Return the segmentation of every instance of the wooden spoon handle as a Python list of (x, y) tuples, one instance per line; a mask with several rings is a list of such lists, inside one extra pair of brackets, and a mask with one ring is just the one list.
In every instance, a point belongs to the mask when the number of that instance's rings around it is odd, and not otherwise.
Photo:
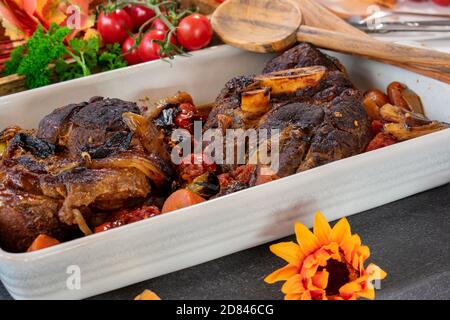
[(339, 32), (347, 34), (352, 34), (365, 38), (371, 38), (368, 34), (356, 28), (345, 21), (328, 9), (321, 4), (316, 0), (292, 0), (293, 4), (297, 5), (297, 7), (301, 10), (303, 17), (303, 25)]
[[(295, 4), (297, 4), (303, 14), (304, 24), (307, 26), (330, 30), (331, 31), (339, 32), (360, 37), (366, 39), (373, 39), (369, 35), (352, 26), (315, 0), (293, 0)], [(424, 69), (418, 66), (405, 64), (402, 64), (397, 66), (399, 66), (410, 71), (423, 74), (432, 78), (449, 83), (450, 75), (439, 72), (424, 70), (428, 73), (424, 73), (419, 70)], [(388, 63), (385, 59), (374, 59), (383, 63)]]
[(431, 77), (436, 78), (436, 74), (439, 74), (440, 80), (450, 83), (450, 54), (437, 51), (417, 48), (380, 41), (374, 39), (362, 38), (337, 32), (315, 28), (307, 26), (301, 26), (297, 34), (297, 40), (302, 41), (309, 42), (319, 47), (345, 53), (357, 55), (376, 60), (381, 60), (392, 65), (403, 67), (407, 66), (414, 67), (418, 67), (415, 72)]

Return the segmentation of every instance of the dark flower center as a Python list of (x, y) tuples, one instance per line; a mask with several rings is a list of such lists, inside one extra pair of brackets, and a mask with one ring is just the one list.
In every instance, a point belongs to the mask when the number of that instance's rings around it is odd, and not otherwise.
[(327, 286), (325, 290), (327, 296), (339, 295), (339, 289), (344, 285), (349, 282), (350, 278), (350, 273), (347, 266), (345, 262), (340, 262), (334, 259), (329, 259), (325, 267), (319, 267), (318, 270), (321, 271), (325, 268), (329, 274)]

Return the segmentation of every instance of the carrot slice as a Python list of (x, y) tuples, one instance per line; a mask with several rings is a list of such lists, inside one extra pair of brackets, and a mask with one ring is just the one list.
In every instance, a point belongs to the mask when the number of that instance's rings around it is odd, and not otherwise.
[(189, 190), (185, 189), (180, 189), (170, 195), (166, 200), (164, 204), (162, 210), (162, 214), (167, 212), (172, 211), (193, 205), (199, 203), (204, 202), (205, 199), (193, 192)]
[(60, 242), (52, 237), (48, 236), (44, 234), (39, 234), (30, 246), (27, 251), (28, 252), (39, 250), (59, 244)]

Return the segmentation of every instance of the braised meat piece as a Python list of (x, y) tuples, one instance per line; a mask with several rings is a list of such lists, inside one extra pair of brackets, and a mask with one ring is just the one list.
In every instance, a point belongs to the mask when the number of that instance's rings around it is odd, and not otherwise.
[(0, 184), (0, 244), (2, 249), (12, 252), (25, 252), (37, 235), (42, 234), (50, 235), (62, 241), (69, 240), (82, 235), (76, 226), (70, 226), (60, 223), (58, 216), (59, 207), (63, 204), (61, 200), (53, 199), (40, 195), (33, 194), (18, 190), (6, 188), (3, 184)]
[(340, 71), (346, 74), (345, 68), (337, 59), (321, 52), (312, 45), (308, 43), (301, 43), (296, 46), (286, 51), (282, 54), (270, 60), (262, 71), (264, 74), (276, 71), (292, 69), (311, 66), (324, 66), (330, 71)]
[(88, 102), (77, 104), (72, 104), (62, 108), (58, 108), (41, 120), (37, 134), (37, 137), (49, 143), (54, 144), (68, 148), (69, 153), (72, 157), (76, 157), (85, 151), (91, 151), (108, 143), (111, 144), (122, 142), (126, 151), (131, 137), (130, 130), (123, 120), (122, 115), (127, 112), (140, 114), (140, 110), (135, 103), (116, 99), (93, 97)]
[[(366, 113), (362, 105), (362, 96), (347, 77), (344, 69), (336, 59), (326, 56), (309, 44), (302, 43), (268, 62), (262, 75), (237, 77), (229, 81), (218, 97), (206, 123), (205, 130), (212, 128), (268, 129), (269, 137), (271, 129), (279, 129), (279, 171), (273, 174), (278, 178), (302, 171), (363, 152), (372, 135)], [(265, 179), (257, 176), (248, 183), (251, 185), (273, 180), (273, 177)], [(235, 170), (236, 166), (224, 165), (221, 170), (228, 172)], [(255, 175), (261, 172), (260, 168), (255, 171)]]
[(0, 140), (7, 145), (1, 161), (0, 190), (0, 245), (9, 251), (18, 252), (24, 251), (41, 232), (62, 241), (81, 235), (80, 229), (86, 234), (92, 213), (99, 211), (113, 212), (115, 210), (144, 203), (153, 189), (158, 189), (170, 185), (172, 170), (169, 155), (164, 147), (162, 137), (152, 122), (142, 116), (136, 104), (116, 99), (107, 99), (96, 97), (86, 102), (71, 105), (55, 110), (41, 121), (37, 133), (15, 127), (4, 130), (0, 135)]

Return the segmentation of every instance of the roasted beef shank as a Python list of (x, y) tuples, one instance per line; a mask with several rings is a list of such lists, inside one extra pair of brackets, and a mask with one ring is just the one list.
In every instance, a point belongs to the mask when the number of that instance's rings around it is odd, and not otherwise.
[[(344, 68), (337, 60), (322, 53), (309, 44), (302, 43), (268, 62), (261, 76), (242, 76), (231, 79), (225, 86), (216, 100), (205, 126), (205, 130), (213, 128), (238, 129), (280, 129), (279, 171), (273, 174), (277, 177), (283, 177), (363, 152), (372, 136), (366, 112), (362, 105), (362, 94), (354, 86), (348, 78)], [(234, 170), (236, 166), (225, 165), (221, 168), (226, 172)], [(249, 180), (250, 185), (255, 184), (258, 178)], [(254, 166), (255, 176), (259, 173), (258, 166)]]
[(61, 241), (82, 235), (78, 227), (90, 219), (92, 213), (98, 211), (109, 211), (135, 205), (144, 201), (149, 195), (153, 187), (162, 188), (169, 183), (172, 172), (169, 156), (164, 146), (159, 132), (152, 123), (144, 118), (136, 104), (120, 100), (95, 97), (86, 102), (66, 106), (55, 110), (41, 120), (37, 132), (23, 130), (17, 127), (4, 130), (0, 138), (7, 144), (1, 164), (0, 197), (0, 245), (3, 249), (14, 252), (24, 252), (38, 234), (44, 233)]

